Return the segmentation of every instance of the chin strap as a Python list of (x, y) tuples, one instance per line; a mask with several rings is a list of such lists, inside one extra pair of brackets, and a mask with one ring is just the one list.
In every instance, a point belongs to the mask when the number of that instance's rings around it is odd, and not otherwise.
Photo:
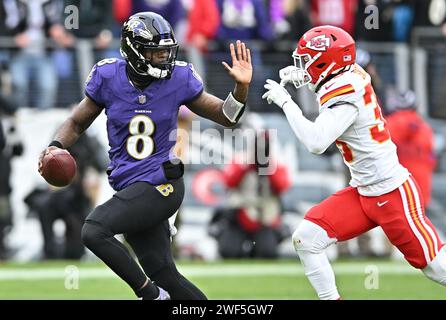
[(335, 62), (332, 62), (329, 66), (319, 77), (318, 81), (314, 84), (315, 88), (319, 87), (318, 86), (327, 76), (336, 64)]
[(127, 64), (126, 69), (129, 80), (136, 85), (143, 87), (147, 87), (154, 79), (153, 77), (149, 76), (144, 76), (136, 72), (129, 62), (127, 62)]
[(163, 79), (168, 77), (169, 75), (169, 74), (168, 70), (164, 70), (157, 68), (153, 67), (149, 62), (148, 66), (148, 70), (147, 75), (157, 79)]
[(344, 72), (349, 71), (352, 67), (354, 65), (349, 65), (344, 67), (343, 67), (333, 71), (332, 73), (325, 77), (321, 79), (317, 82), (317, 84), (312, 85), (314, 84), (309, 85), (310, 90), (314, 92), (318, 92), (321, 87), (330, 80), (334, 77)]

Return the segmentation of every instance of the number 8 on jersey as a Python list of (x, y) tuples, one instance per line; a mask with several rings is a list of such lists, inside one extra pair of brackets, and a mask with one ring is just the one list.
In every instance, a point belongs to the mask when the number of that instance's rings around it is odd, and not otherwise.
[(144, 115), (137, 115), (130, 120), (129, 127), (129, 131), (130, 135), (126, 142), (126, 148), (129, 155), (137, 160), (141, 160), (153, 154), (155, 150), (155, 145), (152, 136), (155, 131), (155, 124), (148, 116)]

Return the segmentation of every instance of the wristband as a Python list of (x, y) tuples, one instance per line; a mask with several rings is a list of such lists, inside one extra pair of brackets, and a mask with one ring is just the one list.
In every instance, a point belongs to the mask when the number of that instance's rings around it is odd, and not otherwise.
[(245, 106), (244, 104), (236, 100), (233, 95), (232, 92), (230, 92), (223, 104), (222, 109), (224, 116), (232, 123), (236, 123), (243, 113)]
[(53, 146), (63, 149), (64, 149), (64, 148), (61, 142), (57, 141), (58, 140), (53, 140), (48, 146), (48, 147)]

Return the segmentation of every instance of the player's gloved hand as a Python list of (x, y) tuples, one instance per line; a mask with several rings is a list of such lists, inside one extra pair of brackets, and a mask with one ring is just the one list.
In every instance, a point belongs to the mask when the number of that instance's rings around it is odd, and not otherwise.
[(178, 210), (176, 213), (171, 216), (168, 220), (169, 224), (170, 238), (171, 242), (173, 241), (173, 237), (177, 234), (177, 229), (175, 225), (175, 221), (178, 213)]
[(293, 79), (297, 79), (298, 75), (298, 70), (295, 66), (291, 65), (284, 68), (279, 71), (279, 75), (281, 80), (280, 84), (283, 86), (284, 86), (289, 83), (293, 83)]
[(283, 108), (284, 104), (288, 102), (290, 102), (294, 103), (291, 97), (286, 89), (281, 85), (275, 81), (270, 79), (267, 79), (264, 88), (268, 90), (262, 97), (263, 99), (267, 99), (268, 104), (274, 103), (281, 108)]
[(310, 83), (311, 79), (311, 78), (307, 71), (302, 69), (300, 69), (294, 66), (289, 66), (280, 70), (279, 73), (281, 80), (280, 85), (284, 86), (289, 83), (291, 83), (297, 88), (298, 88), (306, 84)]

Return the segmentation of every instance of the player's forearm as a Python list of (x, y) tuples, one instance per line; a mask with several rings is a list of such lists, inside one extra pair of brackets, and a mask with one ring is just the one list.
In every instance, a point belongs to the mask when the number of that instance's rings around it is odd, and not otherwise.
[[(231, 116), (231, 113), (225, 112), (225, 106), (226, 100), (219, 105), (218, 110), (214, 117), (217, 121), (216, 122), (226, 127), (233, 127), (238, 121), (243, 113), (244, 106), (240, 106), (241, 109), (239, 115), (234, 119), (230, 120)], [(234, 90), (232, 93), (233, 98), (239, 103), (245, 105), (248, 97), (248, 93), (249, 85), (244, 85), (236, 83)], [(235, 106), (229, 106), (229, 109), (236, 108)]]
[(76, 142), (79, 137), (91, 124), (99, 115), (102, 111), (102, 108), (98, 107), (94, 101), (87, 97), (85, 97), (73, 111), (71, 115), (60, 127), (57, 131), (54, 140), (58, 141), (62, 144), (65, 149), (71, 146)]
[(64, 148), (68, 148), (72, 146), (78, 139), (80, 136), (85, 130), (82, 126), (75, 122), (73, 118), (68, 118), (59, 128), (56, 133), (54, 139), (62, 144)]
[(223, 111), (223, 103), (225, 102), (222, 102), (214, 116), (215, 120), (214, 121), (225, 127), (229, 128), (234, 126), (237, 122), (234, 123), (229, 120), (225, 115)]
[(217, 123), (223, 126), (229, 127), (236, 125), (230, 121), (224, 114), (223, 109), (224, 101), (219, 98), (212, 95), (204, 91), (198, 98), (191, 102), (187, 105), (193, 112), (201, 116)]
[(246, 104), (246, 103), (248, 96), (249, 85), (245, 85), (236, 83), (233, 93), (234, 98), (238, 101), (244, 104)]

